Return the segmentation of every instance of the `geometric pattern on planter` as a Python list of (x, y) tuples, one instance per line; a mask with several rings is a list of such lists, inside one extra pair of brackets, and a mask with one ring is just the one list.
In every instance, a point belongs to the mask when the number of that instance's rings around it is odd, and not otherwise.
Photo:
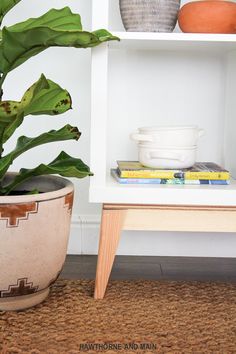
[(38, 291), (38, 286), (34, 287), (32, 282), (28, 282), (28, 278), (21, 278), (17, 280), (17, 284), (13, 285), (9, 285), (8, 290), (4, 290), (0, 291), (0, 298), (12, 297), (17, 296), (27, 295), (32, 294)]
[(29, 216), (29, 214), (38, 212), (38, 203), (36, 202), (29, 202), (31, 203), (11, 204), (13, 205), (4, 204), (0, 204), (0, 219), (5, 220), (6, 220), (6, 226), (7, 228), (12, 227), (18, 227), (19, 223), (19, 220), (28, 220)]
[(70, 212), (71, 214), (72, 210), (74, 195), (74, 193), (72, 192), (68, 194), (65, 197), (65, 202), (64, 207), (67, 207), (68, 208), (68, 212)]

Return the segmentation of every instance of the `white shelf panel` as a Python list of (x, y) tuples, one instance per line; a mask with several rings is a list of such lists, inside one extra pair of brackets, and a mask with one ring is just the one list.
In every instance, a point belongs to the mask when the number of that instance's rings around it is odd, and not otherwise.
[(107, 176), (107, 181), (105, 186), (98, 186), (94, 185), (90, 187), (90, 202), (99, 203), (135, 204), (149, 204), (156, 205), (154, 204), (175, 205), (183, 205), (232, 206), (236, 206), (236, 180), (232, 179), (230, 185), (222, 185), (218, 186), (210, 185), (136, 185), (125, 185), (117, 183), (111, 176)]
[(222, 53), (225, 53), (236, 49), (236, 35), (232, 34), (208, 34), (186, 33), (166, 33), (132, 32), (112, 32), (112, 34), (118, 36), (121, 40), (120, 42), (114, 41), (108, 43), (110, 48), (119, 49), (137, 49), (144, 50), (148, 49), (155, 50), (167, 50), (171, 51), (180, 50), (193, 50), (214, 51)]

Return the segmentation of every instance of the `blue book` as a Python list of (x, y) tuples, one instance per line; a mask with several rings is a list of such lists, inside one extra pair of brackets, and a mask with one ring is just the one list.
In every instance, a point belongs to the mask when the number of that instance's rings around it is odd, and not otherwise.
[(226, 185), (230, 184), (230, 180), (187, 180), (183, 178), (164, 179), (152, 178), (124, 178), (120, 177), (118, 172), (117, 169), (111, 169), (111, 174), (118, 183), (123, 184), (159, 184), (180, 185)]

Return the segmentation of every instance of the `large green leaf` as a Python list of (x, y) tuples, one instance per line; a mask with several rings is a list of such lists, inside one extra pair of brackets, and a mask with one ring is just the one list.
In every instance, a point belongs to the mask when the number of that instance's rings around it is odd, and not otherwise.
[(82, 31), (82, 29), (80, 16), (77, 14), (73, 14), (69, 8), (67, 7), (61, 9), (52, 9), (42, 16), (38, 18), (32, 18), (24, 22), (3, 29), (2, 34), (2, 40), (0, 44), (0, 70), (4, 76), (9, 72), (33, 56), (41, 52), (51, 46), (61, 46), (81, 48), (93, 47), (105, 41), (119, 39), (105, 30), (100, 30), (93, 32)]
[(31, 138), (25, 136), (21, 136), (17, 141), (15, 149), (0, 159), (0, 180), (4, 176), (9, 167), (16, 158), (25, 152), (37, 146), (52, 142), (70, 140), (78, 140), (81, 134), (77, 127), (73, 127), (68, 124), (59, 130), (52, 130), (48, 132), (42, 134), (37, 137)]
[(0, 25), (2, 21), (4, 16), (5, 16), (5, 14), (19, 2), (22, 0), (1, 0), (0, 5)]
[(2, 145), (10, 138), (15, 131), (22, 123), (24, 119), (24, 112), (21, 112), (15, 116), (13, 120), (12, 118), (10, 122), (9, 120), (9, 124), (4, 127), (3, 132), (2, 139), (0, 140)]
[(46, 79), (44, 75), (41, 75), (40, 79), (34, 84), (29, 88), (23, 96), (20, 102), (12, 101), (4, 101), (0, 102), (0, 127), (4, 127), (3, 143), (5, 143), (14, 132), (18, 126), (22, 123), (24, 116), (31, 115), (29, 114), (36, 115), (44, 114), (51, 115), (55, 115), (60, 114), (65, 112), (71, 108), (71, 98), (67, 90), (63, 89), (58, 85), (52, 81), (48, 79)]
[(24, 111), (25, 116), (30, 114), (35, 115), (47, 114), (48, 115), (55, 115), (63, 113), (70, 109), (71, 109), (71, 99), (70, 95), (68, 91), (61, 88), (59, 85), (48, 79), (42, 74), (39, 80), (33, 85), (29, 88), (21, 99), (20, 110)]
[(6, 195), (10, 193), (14, 189), (23, 182), (30, 178), (34, 176), (45, 175), (58, 174), (64, 177), (70, 177), (83, 178), (87, 176), (91, 176), (93, 175), (87, 165), (85, 165), (81, 159), (74, 158), (62, 151), (57, 158), (47, 165), (41, 164), (33, 169), (21, 169), (19, 173), (12, 183), (4, 187), (1, 191), (1, 195)]
[(23, 112), (18, 114), (17, 111), (18, 102), (10, 101), (11, 102), (6, 101), (2, 102), (1, 100), (0, 103), (0, 162), (3, 150), (3, 145), (4, 143), (11, 135), (23, 121), (24, 116)]
[(8, 126), (10, 121), (15, 118), (15, 116), (19, 113), (19, 109), (20, 103), (15, 101), (0, 101), (0, 125), (1, 127), (5, 127)]

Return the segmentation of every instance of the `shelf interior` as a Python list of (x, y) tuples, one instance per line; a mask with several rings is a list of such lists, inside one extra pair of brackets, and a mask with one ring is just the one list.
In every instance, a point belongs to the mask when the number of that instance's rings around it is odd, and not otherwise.
[(152, 52), (141, 50), (137, 52), (129, 51), (116, 51), (110, 50), (108, 62), (108, 111), (106, 141), (107, 168), (114, 168), (117, 160), (138, 160), (138, 145), (130, 139), (130, 134), (136, 131), (139, 127), (152, 126), (194, 125), (205, 130), (205, 135), (199, 139), (197, 153), (197, 161), (213, 161), (221, 165), (224, 164), (224, 140), (225, 104), (226, 89), (224, 72), (225, 68), (225, 61), (214, 54), (204, 53), (180, 52), (176, 53), (168, 52)]

